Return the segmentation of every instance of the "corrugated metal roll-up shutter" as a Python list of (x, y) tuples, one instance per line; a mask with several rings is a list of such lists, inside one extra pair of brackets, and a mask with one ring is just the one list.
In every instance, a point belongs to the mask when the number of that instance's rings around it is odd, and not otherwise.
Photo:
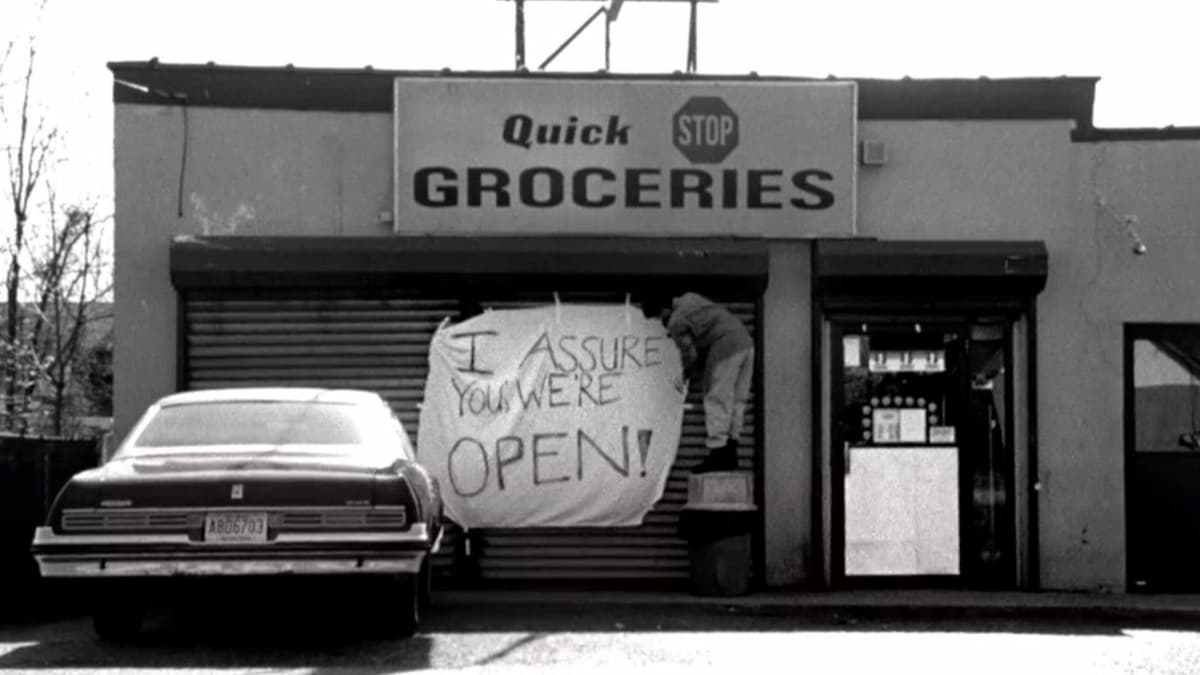
[[(415, 441), (428, 366), (428, 345), (442, 319), (460, 320), (460, 299), (352, 290), (188, 292), (185, 302), (184, 388), (198, 389), (234, 386), (309, 386), (358, 388), (376, 391), (389, 401)], [(522, 580), (534, 582), (685, 582), (689, 568), (687, 544), (677, 533), (679, 513), (686, 500), (688, 474), (706, 455), (703, 407), (698, 387), (694, 383), (685, 410), (681, 446), (663, 495), (638, 528), (545, 528), (472, 530), (470, 547), (458, 529), (451, 528), (434, 563), (435, 574), (444, 581), (498, 585)], [(757, 401), (752, 400), (747, 410), (746, 427), (738, 455), (741, 470), (758, 471)], [(481, 301), (476, 307), (498, 309), (553, 303), (552, 293), (520, 293)], [(751, 298), (714, 298), (722, 301), (756, 334), (756, 302)], [(561, 294), (561, 302), (623, 302), (625, 295), (612, 293)]]
[[(419, 410), (428, 369), (428, 348), (433, 333), (444, 319), (458, 320), (461, 305), (457, 299), (355, 291), (285, 291), (188, 293), (185, 304), (186, 343), (184, 385), (188, 390), (241, 386), (301, 386), (354, 388), (375, 391), (385, 398), (400, 418), (414, 443), (417, 439)], [(458, 531), (447, 532), (442, 553), (434, 559), (438, 576), (453, 575), (453, 555), (458, 545)]]
[[(688, 477), (692, 468), (707, 456), (702, 399), (698, 383), (693, 383), (685, 408), (681, 444), (662, 498), (646, 516), (641, 526), (628, 528), (545, 528), (472, 530), (472, 538), (477, 542), (476, 561), (481, 581), (493, 583), (540, 580), (570, 582), (609, 582), (624, 583), (650, 582), (660, 587), (665, 582), (685, 582), (689, 573), (688, 543), (678, 536), (679, 514), (687, 498)], [(756, 447), (758, 406), (753, 397), (747, 409), (746, 425), (739, 449), (739, 469), (757, 472), (760, 454)], [(539, 292), (482, 301), (483, 308), (502, 309), (554, 303), (553, 294)], [(713, 295), (743, 321), (753, 334), (757, 334), (757, 303), (751, 298), (723, 298)], [(565, 293), (558, 296), (561, 303), (625, 302), (625, 294), (583, 293)]]
[(398, 296), (326, 293), (322, 295), (275, 292), (270, 294), (189, 295), (186, 307), (187, 339), (186, 375), (188, 388), (199, 389), (247, 385), (345, 387), (372, 390), (387, 399), (411, 433), (416, 434), (418, 411), (428, 367), (428, 344), (441, 320), (458, 317), (458, 300)]

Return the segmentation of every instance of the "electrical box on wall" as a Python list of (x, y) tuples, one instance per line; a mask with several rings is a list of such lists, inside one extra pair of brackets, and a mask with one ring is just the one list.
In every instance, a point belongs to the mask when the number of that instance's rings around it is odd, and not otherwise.
[(879, 141), (865, 140), (860, 143), (860, 161), (862, 165), (869, 166), (881, 166), (886, 164), (888, 159), (886, 143)]

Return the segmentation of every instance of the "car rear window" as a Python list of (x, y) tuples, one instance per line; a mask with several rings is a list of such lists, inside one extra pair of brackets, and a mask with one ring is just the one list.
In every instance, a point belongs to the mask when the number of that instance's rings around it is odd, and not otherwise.
[(136, 440), (135, 447), (157, 447), (241, 444), (257, 444), (358, 445), (377, 439), (389, 420), (385, 417), (381, 420), (360, 407), (350, 404), (315, 402), (255, 402), (239, 401), (198, 403), (162, 407), (151, 419)]

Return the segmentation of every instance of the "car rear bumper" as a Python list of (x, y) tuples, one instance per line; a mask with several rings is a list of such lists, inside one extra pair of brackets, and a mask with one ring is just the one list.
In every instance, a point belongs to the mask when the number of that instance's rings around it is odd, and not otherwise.
[(293, 575), (375, 575), (417, 573), (426, 554), (414, 553), (403, 557), (360, 557), (287, 558), (252, 559), (248, 558), (172, 560), (144, 557), (130, 559), (85, 557), (39, 558), (38, 565), (43, 577), (56, 578), (141, 577)]
[(39, 527), (35, 534), (32, 551), (43, 577), (56, 578), (321, 575), (381, 575), (417, 572), (431, 551), (436, 551), (441, 535), (432, 540), (425, 525), (418, 524), (403, 533), (324, 533), (286, 537), (264, 545), (223, 546), (191, 542), (185, 536), (165, 535), (80, 535), (58, 534), (48, 527)]

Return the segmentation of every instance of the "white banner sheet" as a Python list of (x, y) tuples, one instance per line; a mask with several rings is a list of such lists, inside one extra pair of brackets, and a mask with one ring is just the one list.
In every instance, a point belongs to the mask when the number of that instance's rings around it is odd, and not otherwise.
[(489, 311), (458, 324), (440, 327), (430, 343), (428, 374), (419, 424), (418, 458), (441, 482), (448, 515), (465, 528), (497, 527), (637, 526), (661, 495), (680, 443), (684, 398), (679, 352), (659, 320), (645, 318), (637, 307), (622, 305), (584, 305), (560, 304), (528, 309)]

